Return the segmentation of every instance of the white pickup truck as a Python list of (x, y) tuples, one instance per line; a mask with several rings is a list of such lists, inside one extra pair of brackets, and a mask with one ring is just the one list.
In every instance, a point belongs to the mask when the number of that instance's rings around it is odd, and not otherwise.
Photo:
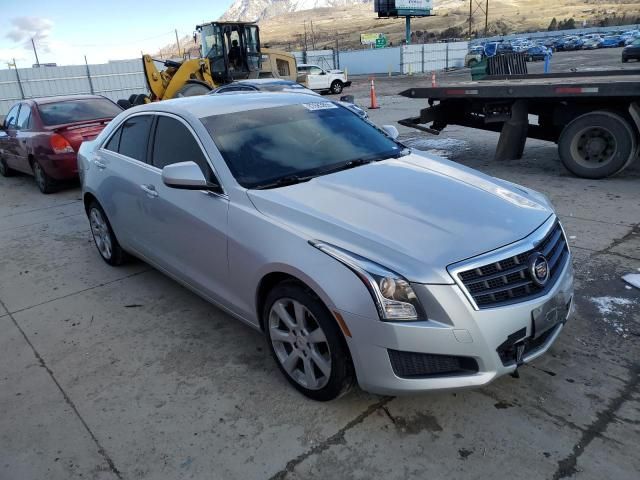
[(334, 94), (339, 94), (343, 91), (344, 87), (349, 87), (351, 84), (344, 72), (340, 70), (325, 70), (318, 66), (310, 64), (298, 64), (298, 82), (303, 84), (308, 88), (315, 91), (328, 91)]

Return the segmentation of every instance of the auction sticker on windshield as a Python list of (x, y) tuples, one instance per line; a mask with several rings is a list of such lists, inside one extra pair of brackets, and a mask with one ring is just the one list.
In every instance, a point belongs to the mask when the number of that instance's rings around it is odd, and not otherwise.
[(311, 111), (322, 110), (330, 109), (334, 109), (338, 108), (338, 106), (331, 102), (315, 102), (313, 103), (306, 103), (302, 104), (305, 108)]

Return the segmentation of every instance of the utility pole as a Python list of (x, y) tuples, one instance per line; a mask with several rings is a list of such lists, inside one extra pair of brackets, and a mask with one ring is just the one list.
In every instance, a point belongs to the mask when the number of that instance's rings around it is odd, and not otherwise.
[(308, 48), (307, 41), (307, 33), (306, 24), (306, 20), (304, 20), (304, 47), (305, 53), (307, 50), (307, 46)]
[(315, 39), (315, 35), (313, 27), (313, 22), (311, 19), (310, 22), (311, 34), (312, 42), (312, 46), (313, 50), (316, 50)]
[(475, 15), (484, 15), (485, 25), (484, 32), (485, 38), (488, 34), (489, 3), (489, 0), (469, 0), (469, 29), (468, 34), (470, 38), (472, 35), (474, 20)]
[(33, 48), (34, 53), (37, 67), (40, 67), (40, 63), (38, 57), (36, 48), (35, 43), (33, 37), (31, 37), (31, 41)]
[(180, 50), (180, 46), (178, 34), (177, 29), (173, 30), (175, 31), (176, 40), (178, 52), (178, 56), (181, 56)]

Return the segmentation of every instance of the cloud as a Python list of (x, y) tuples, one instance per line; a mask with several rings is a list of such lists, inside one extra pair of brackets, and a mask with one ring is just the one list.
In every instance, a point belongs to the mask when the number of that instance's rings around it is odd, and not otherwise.
[(37, 47), (47, 52), (49, 51), (49, 44), (48, 39), (54, 23), (49, 19), (42, 17), (30, 17), (25, 16), (21, 17), (16, 17), (10, 20), (11, 28), (5, 36), (17, 43), (20, 43), (23, 48), (31, 49), (31, 38), (35, 41)]

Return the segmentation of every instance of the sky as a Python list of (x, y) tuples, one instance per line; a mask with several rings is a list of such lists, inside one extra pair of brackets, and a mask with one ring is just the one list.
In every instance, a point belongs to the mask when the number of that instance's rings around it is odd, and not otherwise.
[(54, 62), (60, 65), (83, 64), (85, 54), (89, 63), (104, 63), (110, 60), (138, 58), (144, 53), (155, 53), (162, 47), (175, 41), (175, 28), (180, 37), (193, 34), (195, 24), (215, 20), (229, 7), (233, 0), (189, 0), (185, 1), (165, 0), (0, 0), (0, 69), (6, 69), (14, 57), (18, 67), (29, 67), (36, 63), (31, 41), (33, 37), (40, 63)]

